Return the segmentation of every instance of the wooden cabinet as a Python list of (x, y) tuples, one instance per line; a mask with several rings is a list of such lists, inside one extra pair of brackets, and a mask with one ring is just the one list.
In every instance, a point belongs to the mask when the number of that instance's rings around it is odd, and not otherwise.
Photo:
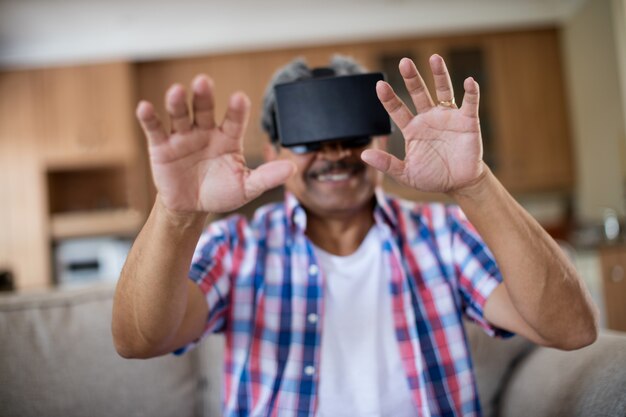
[(490, 89), (489, 104), (493, 123), (494, 143), (497, 155), (495, 171), (506, 187), (517, 192), (551, 190), (567, 190), (573, 186), (572, 154), (568, 123), (565, 93), (558, 34), (554, 29), (527, 33), (504, 34), (488, 38), (486, 42), (489, 64)]
[(59, 239), (81, 236), (106, 235), (134, 235), (143, 223), (145, 208), (145, 166), (138, 157), (137, 134), (133, 121), (134, 94), (132, 65), (125, 62), (101, 65), (0, 72), (0, 189), (0, 268), (11, 271), (18, 289), (40, 288), (52, 285), (52, 244)]
[(614, 330), (626, 331), (626, 246), (603, 247), (600, 252), (602, 271), (602, 280), (607, 327)]
[(61, 165), (85, 158), (95, 157), (97, 161), (106, 158), (116, 160), (133, 158), (136, 147), (133, 134), (133, 108), (134, 104), (133, 73), (132, 65), (127, 63), (112, 63), (108, 64), (44, 69), (38, 72), (40, 91), (40, 135), (38, 139), (42, 146), (42, 156), (45, 162)]

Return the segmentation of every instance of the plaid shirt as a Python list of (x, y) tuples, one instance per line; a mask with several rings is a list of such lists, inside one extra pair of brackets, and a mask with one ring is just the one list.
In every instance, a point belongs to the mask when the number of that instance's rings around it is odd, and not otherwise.
[[(226, 337), (224, 403), (224, 416), (314, 416), (316, 411), (324, 303), (324, 272), (319, 269), (312, 244), (306, 236), (306, 213), (293, 195), (287, 193), (285, 201), (259, 208), (251, 222), (239, 215), (213, 223), (200, 239), (189, 275), (205, 293), (209, 308), (205, 334), (224, 331)], [(487, 298), (502, 279), (492, 255), (458, 207), (408, 202), (389, 197), (377, 190), (374, 218), (383, 238), (381, 244), (386, 266), (390, 272), (389, 290), (391, 295), (396, 339), (415, 407), (415, 416), (472, 416), (481, 414), (467, 341), (462, 322), (462, 313), (480, 325), (490, 334), (505, 333), (489, 325), (483, 317), (483, 307)], [(176, 351), (182, 353), (198, 342)]]

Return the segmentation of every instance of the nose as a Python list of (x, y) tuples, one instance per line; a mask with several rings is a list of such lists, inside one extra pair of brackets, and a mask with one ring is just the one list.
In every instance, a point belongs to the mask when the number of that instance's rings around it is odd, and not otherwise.
[(324, 143), (321, 148), (318, 152), (318, 156), (325, 159), (329, 161), (338, 161), (350, 155), (350, 149), (345, 148), (338, 142), (331, 142), (327, 143)]

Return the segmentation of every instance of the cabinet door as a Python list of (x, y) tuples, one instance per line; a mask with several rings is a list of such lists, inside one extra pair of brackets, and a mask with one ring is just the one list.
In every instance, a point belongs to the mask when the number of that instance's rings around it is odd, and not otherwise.
[(112, 156), (128, 158), (132, 157), (135, 147), (133, 141), (136, 140), (133, 122), (133, 111), (134, 99), (131, 65), (124, 63), (58, 68), (47, 69), (40, 72), (41, 82), (41, 122), (43, 130), (39, 139), (43, 147), (44, 159), (53, 161), (94, 156), (99, 159)]
[(569, 134), (558, 34), (556, 30), (535, 31), (492, 35), (486, 41), (489, 55), (490, 87), (490, 109), (494, 126), (494, 139), (498, 160), (496, 174), (509, 190), (518, 192), (562, 189), (571, 189), (573, 182), (572, 155)]
[(613, 248), (606, 248), (601, 251), (601, 257), (604, 295), (607, 323), (608, 328), (622, 331), (626, 331), (626, 247), (617, 247)]

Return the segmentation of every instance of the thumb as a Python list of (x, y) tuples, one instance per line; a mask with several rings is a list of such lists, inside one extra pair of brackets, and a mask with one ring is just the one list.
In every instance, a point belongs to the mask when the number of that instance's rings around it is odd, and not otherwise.
[(282, 160), (278, 161), (274, 161), (263, 164), (250, 172), (245, 181), (244, 187), (245, 199), (248, 201), (257, 197), (266, 191), (282, 184), (296, 172), (296, 165), (289, 161)]
[(378, 149), (367, 149), (361, 154), (361, 158), (364, 162), (378, 170), (387, 174), (396, 180), (402, 183), (406, 182), (404, 178), (405, 163), (394, 156), (388, 153)]

